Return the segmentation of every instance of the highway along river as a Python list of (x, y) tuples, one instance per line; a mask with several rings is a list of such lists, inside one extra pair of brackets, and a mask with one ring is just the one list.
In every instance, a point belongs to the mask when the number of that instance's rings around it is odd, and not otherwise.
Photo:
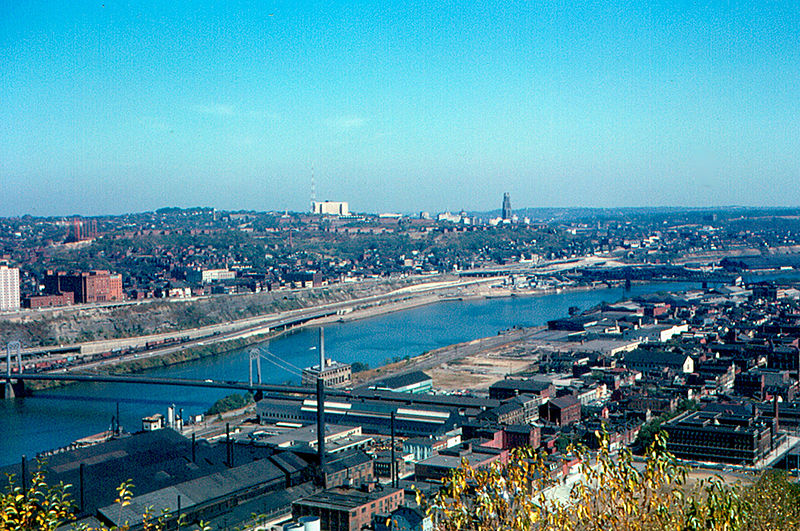
[[(355, 321), (325, 325), (326, 354), (337, 361), (366, 363), (373, 368), (406, 356), (415, 356), (429, 350), (478, 338), (496, 335), (499, 331), (516, 326), (539, 326), (551, 319), (566, 316), (569, 308), (575, 306), (583, 310), (604, 301), (610, 302), (645, 293), (695, 288), (698, 284), (676, 283), (637, 284), (628, 292), (620, 288), (570, 292), (532, 297), (501, 298), (444, 302)], [(128, 384), (81, 383), (62, 388), (42, 391), (30, 397), (0, 401), (0, 466), (18, 461), (23, 454), (31, 457), (40, 452), (67, 445), (77, 439), (108, 429), (118, 403), (122, 426), (129, 431), (141, 430), (141, 417), (157, 413), (164, 414), (171, 403), (183, 409), (184, 416), (203, 413), (212, 403), (230, 392), (223, 390)], [(248, 381), (248, 357), (246, 349), (180, 365), (148, 371), (147, 375), (204, 379)], [(264, 346), (271, 354), (293, 366), (302, 368), (313, 364), (317, 359), (318, 329), (309, 327), (273, 340)], [(267, 383), (300, 383), (295, 373), (262, 361), (263, 380)]]

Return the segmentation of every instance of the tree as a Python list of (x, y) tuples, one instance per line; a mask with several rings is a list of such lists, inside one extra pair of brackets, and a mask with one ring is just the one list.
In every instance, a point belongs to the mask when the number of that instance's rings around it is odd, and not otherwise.
[(369, 370), (369, 364), (365, 362), (354, 362), (350, 365), (353, 373), (361, 372)]
[(66, 491), (70, 486), (62, 483), (51, 487), (46, 484), (41, 466), (30, 477), (30, 484), (24, 489), (14, 483), (13, 476), (8, 476), (8, 483), (4, 491), (0, 496), (0, 529), (49, 531), (55, 529), (72, 518), (73, 507)]
[(569, 490), (551, 475), (546, 457), (529, 449), (515, 450), (506, 466), (496, 463), (486, 469), (475, 470), (466, 463), (443, 482), (443, 489), (430, 502), (420, 499), (432, 517), (436, 528), (443, 531), (536, 530), (592, 531), (699, 530), (726, 530), (746, 529), (747, 519), (753, 506), (741, 497), (740, 489), (727, 487), (718, 479), (699, 482), (691, 486), (686, 485), (686, 471), (666, 449), (664, 434), (657, 434), (647, 452), (643, 468), (635, 466), (631, 452), (625, 449), (615, 458), (610, 454), (607, 434), (597, 433), (600, 449), (593, 459), (584, 448), (570, 447), (572, 455), (581, 461), (582, 476)]
[[(29, 531), (51, 531), (73, 520), (77, 511), (67, 491), (72, 485), (60, 483), (51, 487), (46, 484), (41, 462), (30, 479), (30, 485), (24, 489), (15, 484), (13, 475), (8, 475), (8, 483), (4, 491), (0, 493), (0, 530)], [(153, 508), (148, 508), (143, 517), (143, 530), (148, 531), (163, 531), (167, 529), (167, 522), (172, 515), (167, 511), (162, 511), (156, 516)], [(115, 502), (121, 509), (129, 505), (133, 495), (131, 481), (126, 481), (118, 487)], [(71, 528), (77, 531), (126, 531), (130, 528), (127, 523), (121, 526), (91, 528), (85, 525), (77, 525), (73, 523)], [(192, 527), (187, 526), (182, 514), (177, 521), (178, 529), (201, 531), (210, 531), (210, 527), (202, 520)]]

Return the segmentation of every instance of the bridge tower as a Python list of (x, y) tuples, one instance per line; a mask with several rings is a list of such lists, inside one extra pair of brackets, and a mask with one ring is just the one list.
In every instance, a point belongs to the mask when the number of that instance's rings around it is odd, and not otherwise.
[(248, 353), (249, 359), (249, 385), (252, 386), (253, 384), (253, 364), (256, 363), (257, 375), (257, 383), (262, 384), (261, 360), (261, 355), (260, 351), (256, 348), (251, 348)]
[(18, 374), (22, 374), (23, 370), (21, 351), (21, 344), (18, 340), (7, 343), (6, 354), (6, 376), (4, 386), (3, 398), (9, 399), (14, 398), (18, 394), (22, 394), (24, 382), (12, 380), (12, 371), (13, 359), (16, 354), (18, 366)]

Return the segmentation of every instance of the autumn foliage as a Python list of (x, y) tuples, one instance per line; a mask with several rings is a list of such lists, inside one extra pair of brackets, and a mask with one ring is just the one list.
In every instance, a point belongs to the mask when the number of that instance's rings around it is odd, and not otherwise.
[[(642, 460), (636, 461), (628, 449), (612, 456), (606, 436), (598, 434), (600, 449), (591, 454), (584, 448), (571, 447), (569, 451), (580, 463), (579, 480), (566, 484), (553, 475), (547, 457), (529, 449), (516, 450), (505, 465), (497, 463), (486, 469), (474, 469), (465, 464), (443, 482), (442, 490), (429, 501), (417, 496), (432, 518), (436, 531), (696, 531), (800, 530), (800, 487), (790, 482), (784, 472), (768, 471), (749, 484), (727, 485), (718, 477), (690, 482), (688, 471), (666, 449), (664, 435), (658, 434)], [(69, 485), (47, 486), (42, 471), (36, 471), (25, 491), (11, 480), (0, 496), (0, 530), (53, 530), (74, 518), (75, 508), (68, 494)], [(152, 531), (163, 530), (171, 515), (153, 510), (144, 515), (144, 528)], [(117, 504), (121, 507), (128, 505), (132, 497), (132, 485), (124, 482), (117, 490)], [(204, 522), (188, 526), (179, 518), (179, 529), (209, 529)], [(125, 525), (114, 530), (127, 530)]]
[(693, 482), (687, 481), (687, 471), (666, 449), (664, 436), (659, 434), (648, 449), (643, 461), (637, 463), (628, 449), (612, 456), (606, 436), (598, 434), (600, 448), (596, 455), (575, 447), (569, 449), (581, 462), (579, 479), (570, 485), (553, 477), (545, 457), (528, 449), (515, 451), (506, 465), (495, 463), (489, 468), (477, 470), (465, 464), (445, 480), (441, 492), (430, 500), (419, 499), (433, 519), (434, 528), (440, 531), (553, 530), (563, 531), (736, 530), (800, 530), (800, 494), (796, 485), (789, 483), (785, 475), (772, 472), (765, 474), (752, 485), (727, 485), (717, 478)]

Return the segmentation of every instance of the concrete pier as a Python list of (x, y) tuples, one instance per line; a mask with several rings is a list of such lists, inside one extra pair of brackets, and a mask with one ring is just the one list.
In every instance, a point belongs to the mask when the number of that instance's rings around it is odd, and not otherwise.
[(24, 382), (17, 380), (5, 380), (0, 388), (2, 391), (2, 395), (0, 398), (5, 399), (12, 399), (18, 397), (24, 396), (25, 393), (24, 388)]

